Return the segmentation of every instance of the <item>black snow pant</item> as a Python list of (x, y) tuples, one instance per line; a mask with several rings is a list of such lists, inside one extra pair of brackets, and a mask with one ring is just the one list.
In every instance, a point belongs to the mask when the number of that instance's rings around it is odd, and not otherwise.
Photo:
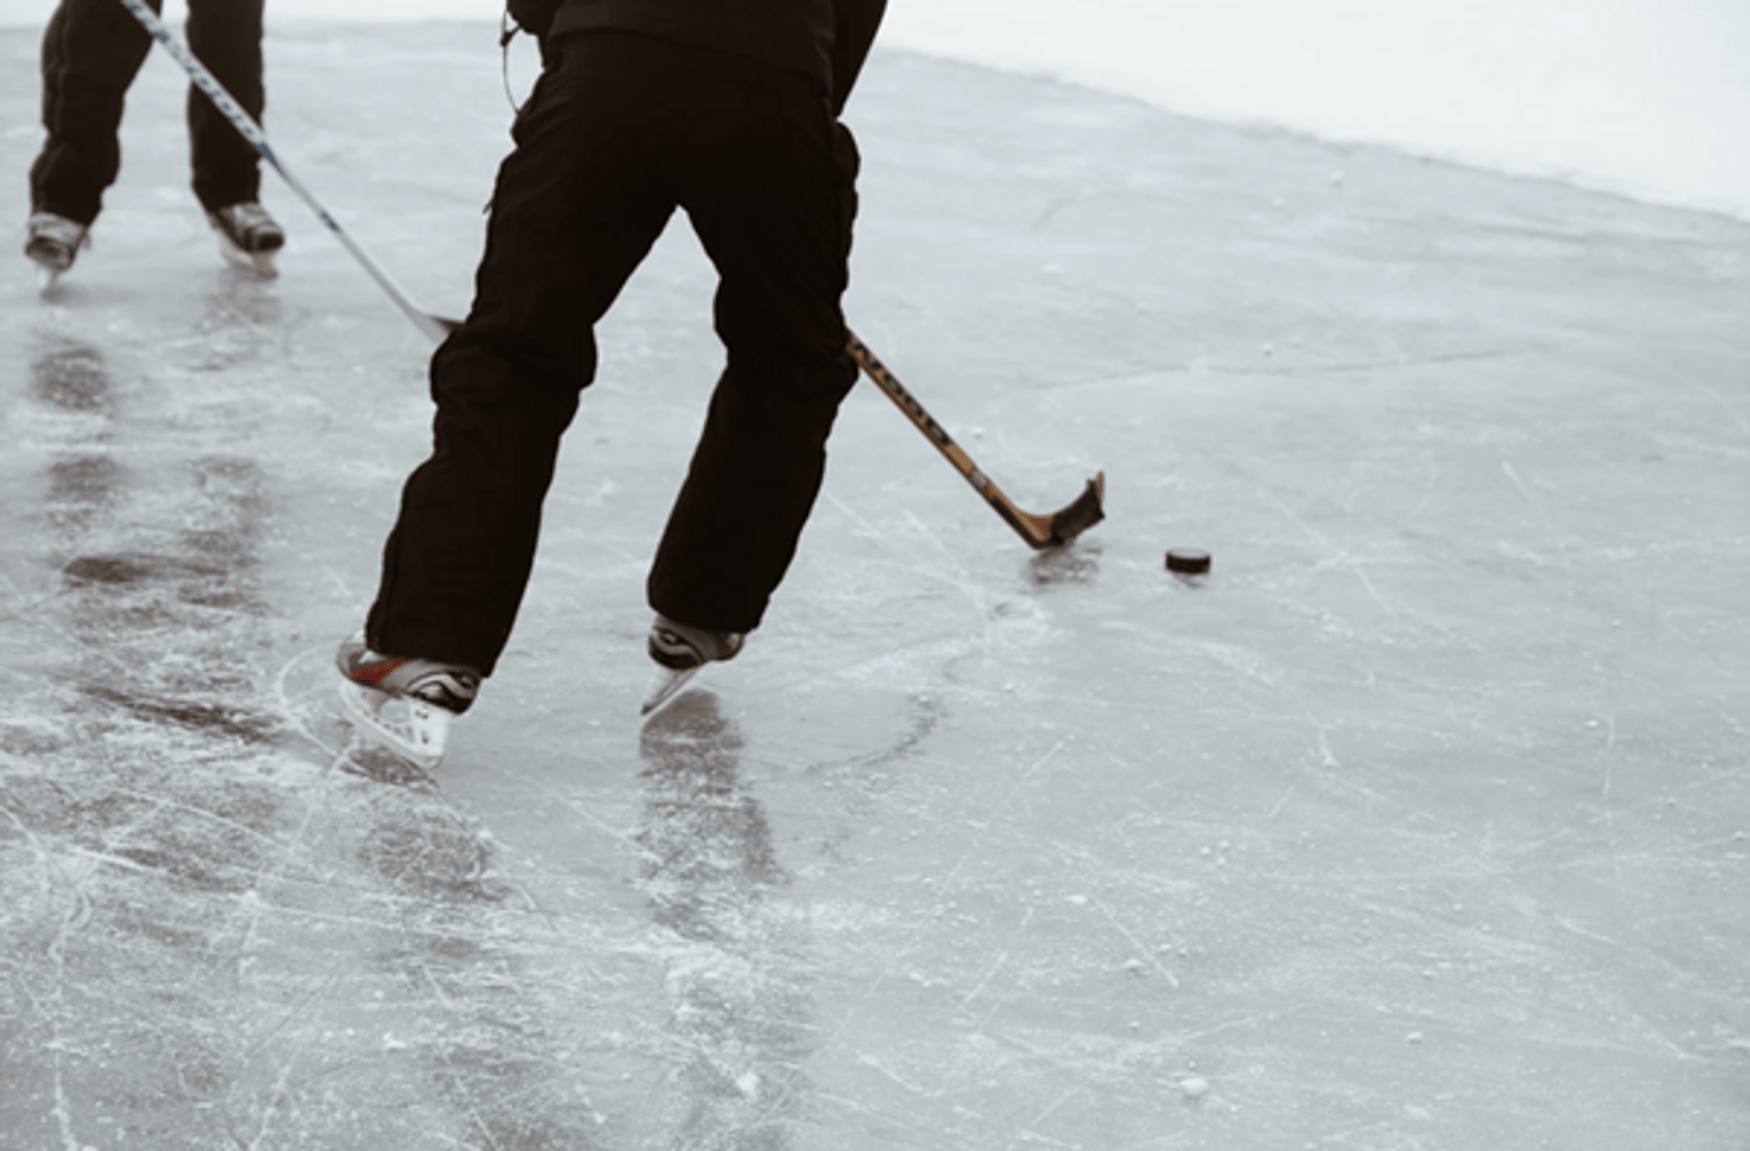
[(543, 504), (561, 439), (598, 367), (593, 330), (679, 205), (719, 274), (713, 321), (728, 354), (686, 479), (662, 536), (646, 586), (651, 607), (680, 623), (742, 633), (755, 629), (790, 562), (822, 481), (827, 439), (839, 406), (857, 378), (840, 304), (847, 282), (858, 161), (854, 144), (811, 79), (754, 59), (626, 33), (589, 33), (563, 38), (512, 131), (517, 146), (500, 167), (472, 312), (433, 357), (434, 450), (407, 480), (365, 637), (374, 650), (465, 664), (489, 675), (506, 643), (532, 568)]
[[(152, 46), (152, 38), (118, 0), (61, 0), (47, 25), (42, 48), (44, 147), (29, 171), (32, 210), (52, 212), (87, 225), (100, 213), (103, 192), (117, 179), (121, 158), (118, 136), (126, 93)], [(186, 32), (190, 49), (243, 108), (259, 122), (264, 105), (262, 42), (264, 0), (190, 0)], [(194, 85), (190, 85), (187, 108), (195, 195), (207, 211), (258, 198), (260, 155)], [(146, 0), (153, 10), (161, 10), (163, 0)]]

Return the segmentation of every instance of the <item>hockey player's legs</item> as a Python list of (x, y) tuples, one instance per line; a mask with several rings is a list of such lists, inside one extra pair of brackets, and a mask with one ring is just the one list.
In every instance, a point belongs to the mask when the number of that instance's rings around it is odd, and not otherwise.
[(561, 435), (575, 415), (580, 391), (593, 379), (597, 358), (592, 329), (661, 231), (673, 208), (655, 175), (646, 135), (627, 126), (625, 109), (638, 107), (641, 93), (608, 67), (567, 45), (563, 64), (543, 76), (515, 128), (516, 148), (500, 168), (472, 312), (432, 358), (431, 381), (436, 408), (433, 455), (407, 480), (397, 523), (385, 550), (383, 580), (365, 630), (371, 649), (467, 665), (489, 676), (508, 637), (532, 567), (541, 514)]
[[(190, 0), (187, 33), (189, 48), (252, 119), (260, 123), (265, 104), (262, 48), (264, 0)], [(207, 212), (259, 199), (260, 156), (208, 97), (191, 84), (187, 104), (194, 192)]]
[(803, 82), (754, 64), (733, 63), (744, 74), (728, 76), (712, 105), (717, 111), (693, 141), (682, 203), (720, 275), (715, 323), (729, 355), (689, 475), (667, 525), (649, 581), (649, 600), (660, 614), (700, 627), (745, 633), (758, 625), (771, 595), (787, 569), (824, 474), (825, 445), (840, 403), (856, 378), (840, 304), (846, 281), (855, 199), (856, 153), (848, 133), (834, 123), (825, 101)]
[(659, 614), (701, 628), (742, 634), (757, 629), (769, 600), (787, 570), (824, 475), (824, 445), (839, 405), (830, 399), (806, 405), (772, 400), (771, 391), (756, 378), (730, 367), (719, 380), (689, 472), (666, 525), (648, 581), (648, 601)]
[[(118, 134), (127, 91), (151, 47), (150, 36), (117, 0), (61, 0), (45, 30), (42, 53), (44, 146), (30, 169), (31, 208), (52, 213), (88, 225), (100, 212), (102, 193), (116, 180), (121, 160)], [(163, 0), (147, 0), (156, 11)]]

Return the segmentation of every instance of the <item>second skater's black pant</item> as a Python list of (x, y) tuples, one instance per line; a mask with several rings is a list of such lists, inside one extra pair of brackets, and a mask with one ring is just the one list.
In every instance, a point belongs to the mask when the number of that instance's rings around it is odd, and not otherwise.
[[(42, 49), (44, 146), (30, 169), (31, 207), (89, 224), (100, 212), (103, 192), (116, 180), (121, 160), (118, 136), (127, 91), (151, 49), (151, 37), (119, 0), (61, 0), (46, 27)], [(187, 33), (189, 48), (245, 110), (259, 122), (264, 106), (262, 47), (263, 0), (190, 0)], [(258, 198), (260, 156), (206, 96), (191, 85), (187, 105), (194, 193), (208, 211)], [(154, 12), (161, 9), (163, 0), (146, 0)]]
[(489, 675), (508, 637), (532, 567), (542, 508), (560, 441), (598, 364), (593, 329), (679, 206), (683, 208), (720, 278), (713, 316), (728, 354), (690, 470), (662, 537), (647, 586), (655, 610), (695, 627), (746, 632), (756, 627), (789, 564), (823, 478), (827, 434), (856, 376), (841, 310), (855, 207), (856, 148), (810, 80), (752, 59), (626, 34), (593, 33), (564, 39), (513, 130), (518, 145), (500, 169), (472, 313), (433, 357), (434, 450), (405, 485), (400, 513), (386, 547), (382, 582), (367, 623), (367, 641), (377, 650), (469, 664)]

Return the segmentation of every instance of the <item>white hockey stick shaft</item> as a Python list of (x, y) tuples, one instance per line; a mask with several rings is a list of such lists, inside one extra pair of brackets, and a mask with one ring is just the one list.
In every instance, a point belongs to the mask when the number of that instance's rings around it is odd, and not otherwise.
[(161, 19), (143, 0), (119, 0), (149, 32), (177, 61), (193, 81), (309, 207), (417, 327), (435, 342), (441, 342), (447, 334), (446, 326), (430, 314), (420, 309), (387, 271), (351, 237), (274, 153), (263, 130), (184, 44), (175, 38)]

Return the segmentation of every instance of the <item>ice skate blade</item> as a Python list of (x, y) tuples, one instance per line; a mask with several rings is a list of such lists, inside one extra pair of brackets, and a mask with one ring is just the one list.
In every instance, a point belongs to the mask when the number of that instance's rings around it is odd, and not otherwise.
[(275, 258), (278, 249), (253, 253), (247, 252), (237, 246), (222, 232), (215, 230), (221, 255), (232, 265), (266, 279), (276, 278), (277, 269)]
[(35, 267), (39, 294), (47, 295), (53, 291), (62, 273), (45, 265), (39, 264)]
[(677, 694), (705, 665), (701, 664), (690, 668), (682, 669), (659, 668), (651, 682), (641, 707), (641, 715), (648, 716), (660, 708)]
[(439, 765), (446, 750), (448, 730), (454, 713), (416, 699), (395, 696), (343, 679), (337, 688), (344, 713), (360, 735), (419, 768), (429, 770)]

